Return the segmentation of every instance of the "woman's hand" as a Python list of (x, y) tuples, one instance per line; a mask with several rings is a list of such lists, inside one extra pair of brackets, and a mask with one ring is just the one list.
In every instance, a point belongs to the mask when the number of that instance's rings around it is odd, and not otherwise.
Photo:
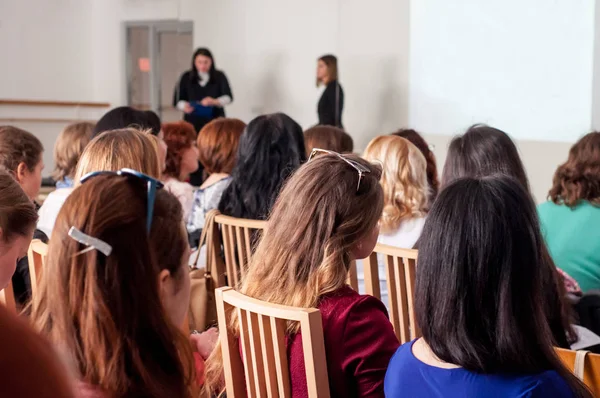
[(193, 112), (194, 110), (193, 106), (190, 105), (189, 102), (186, 102), (184, 106), (184, 113), (189, 114)]
[(205, 361), (209, 357), (216, 345), (218, 340), (219, 334), (218, 329), (213, 327), (203, 333), (193, 334), (190, 337), (191, 342), (196, 350)]
[(206, 107), (213, 106), (217, 106), (219, 101), (212, 97), (206, 97), (201, 101), (201, 105), (205, 106)]

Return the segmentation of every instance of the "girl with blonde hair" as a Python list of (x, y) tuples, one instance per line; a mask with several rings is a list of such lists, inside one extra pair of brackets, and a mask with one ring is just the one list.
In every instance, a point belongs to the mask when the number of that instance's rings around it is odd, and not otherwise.
[[(286, 184), (275, 204), (240, 290), (245, 295), (272, 303), (305, 308), (318, 308), (321, 312), (331, 396), (342, 397), (383, 397), (383, 380), (388, 363), (395, 348), (399, 345), (382, 303), (374, 297), (360, 295), (346, 284), (349, 267), (353, 259), (362, 259), (370, 254), (376, 242), (379, 231), (378, 224), (383, 205), (382, 190), (379, 184), (380, 168), (354, 155), (345, 155), (329, 152), (315, 158), (299, 168)], [(300, 331), (297, 324), (290, 323), (287, 328), (288, 356), (292, 397), (308, 397)], [(212, 392), (221, 392), (223, 364), (219, 346), (207, 362), (207, 383)], [(240, 330), (237, 320), (233, 317), (231, 326), (236, 334)]]

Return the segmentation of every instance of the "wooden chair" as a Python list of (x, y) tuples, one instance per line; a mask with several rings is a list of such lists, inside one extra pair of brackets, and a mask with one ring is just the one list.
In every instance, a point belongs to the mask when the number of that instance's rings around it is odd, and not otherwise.
[[(256, 231), (262, 231), (265, 227), (267, 221), (241, 219), (219, 214), (215, 216), (215, 223), (220, 226), (222, 240), (225, 256), (225, 262), (227, 281), (227, 285), (235, 287), (238, 286), (241, 280), (245, 275), (248, 264), (253, 252), (254, 246), (253, 236)], [(218, 286), (225, 286), (225, 284), (220, 282)]]
[[(216, 289), (217, 308), (227, 396), (231, 398), (244, 397), (291, 397), (289, 368), (287, 356), (286, 329), (287, 321), (295, 321), (300, 323), (309, 397), (330, 397), (321, 315), (319, 310), (290, 307), (272, 304), (248, 297), (228, 287)], [(241, 356), (237, 337), (231, 332), (229, 320), (234, 310), (237, 314), (240, 326)]]
[(0, 291), (0, 302), (11, 312), (17, 314), (17, 306), (13, 288), (12, 286), (12, 282), (9, 281), (8, 285), (4, 289)]
[[(386, 278), (388, 293), (390, 319), (400, 343), (403, 344), (421, 336), (420, 330), (416, 322), (414, 306), (414, 294), (416, 263), (418, 251), (411, 249), (404, 249), (381, 244), (377, 244), (371, 255), (363, 261), (365, 287), (366, 293), (381, 299), (381, 294), (378, 261), (378, 255), (383, 256), (386, 272)], [(353, 288), (357, 290), (359, 284), (355, 284)]]
[(555, 349), (563, 364), (585, 383), (592, 392), (594, 396), (600, 396), (600, 355), (598, 354), (587, 353), (581, 362), (581, 369), (576, 371), (575, 367), (576, 363), (577, 351), (575, 351), (559, 348)]
[(28, 250), (28, 259), (31, 283), (32, 295), (36, 295), (37, 288), (42, 275), (44, 264), (45, 264), (48, 251), (48, 245), (44, 243), (38, 239), (34, 239), (31, 243)]

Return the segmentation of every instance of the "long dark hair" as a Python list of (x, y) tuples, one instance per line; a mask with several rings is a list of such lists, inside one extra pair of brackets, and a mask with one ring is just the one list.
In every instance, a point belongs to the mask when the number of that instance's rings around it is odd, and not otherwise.
[(232, 181), (224, 193), (219, 205), (219, 210), (223, 213), (234, 217), (252, 219), (266, 219), (284, 182), (306, 159), (303, 135), (300, 125), (288, 116), (282, 113), (258, 116), (249, 123), (240, 139), (236, 165), (231, 173)]
[(191, 67), (189, 76), (191, 83), (197, 83), (199, 79), (199, 74), (197, 69), (195, 65), (195, 60), (198, 55), (202, 55), (211, 59), (211, 66), (209, 72), (209, 81), (214, 80), (216, 69), (215, 61), (211, 51), (207, 48), (197, 48), (192, 57), (191, 63)]
[[(60, 210), (50, 243), (45, 275), (40, 286), (40, 292), (34, 298), (31, 318), (36, 328), (56, 345), (65, 348), (72, 359), (82, 381), (97, 386), (112, 396), (167, 396), (192, 397), (194, 377), (193, 359), (189, 342), (169, 317), (162, 303), (157, 277), (163, 269), (169, 270), (179, 288), (187, 277), (186, 267), (181, 265), (187, 249), (187, 238), (178, 221), (182, 216), (182, 209), (178, 199), (164, 190), (157, 191), (150, 235), (146, 230), (146, 202), (147, 188), (144, 182), (116, 176), (98, 176), (74, 190)], [(109, 257), (94, 250), (84, 253), (79, 253), (85, 246), (67, 236), (71, 227), (75, 227), (84, 233), (104, 241), (113, 247)]]
[(442, 187), (459, 178), (469, 176), (484, 176), (499, 173), (515, 177), (529, 192), (529, 184), (524, 167), (515, 144), (506, 133), (498, 129), (482, 124), (475, 124), (468, 129), (464, 135), (455, 137), (450, 143), (442, 177)]
[(425, 340), (439, 359), (478, 373), (515, 373), (527, 374), (555, 370), (566, 380), (579, 397), (590, 397), (585, 388), (562, 364), (553, 349), (554, 341), (544, 308), (546, 276), (554, 272), (554, 265), (547, 257), (535, 206), (530, 196), (518, 181), (508, 176), (497, 175), (488, 177), (458, 179), (441, 192), (429, 213), (420, 241), (415, 293), (417, 319)]

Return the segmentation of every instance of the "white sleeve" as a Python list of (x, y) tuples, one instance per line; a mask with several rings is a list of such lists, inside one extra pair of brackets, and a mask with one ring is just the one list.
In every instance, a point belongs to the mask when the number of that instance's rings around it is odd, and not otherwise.
[(189, 103), (188, 102), (183, 100), (179, 100), (177, 103), (176, 108), (182, 111), (186, 110), (185, 109), (185, 105)]
[(232, 98), (228, 95), (224, 95), (217, 98), (221, 105), (221, 107), (223, 107), (231, 103), (232, 102)]

